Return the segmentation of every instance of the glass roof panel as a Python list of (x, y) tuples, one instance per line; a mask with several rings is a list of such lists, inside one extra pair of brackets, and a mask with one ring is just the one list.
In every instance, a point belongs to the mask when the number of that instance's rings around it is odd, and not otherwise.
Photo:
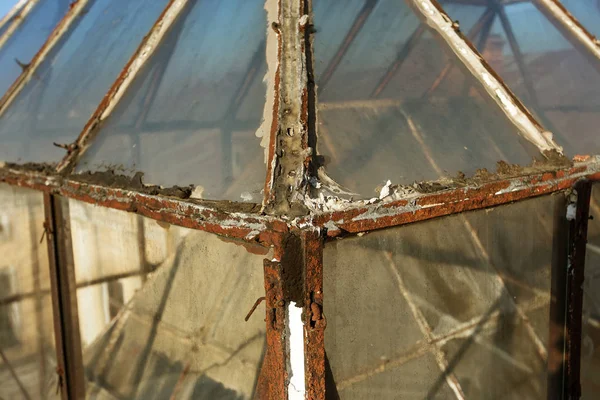
[(207, 0), (198, 2), (172, 28), (117, 107), (101, 128), (95, 141), (79, 161), (78, 172), (112, 169), (125, 174), (143, 171), (144, 182), (166, 186), (197, 184), (202, 186), (194, 194), (205, 198), (260, 202), (266, 174), (264, 152), (256, 135), (262, 120), (267, 90), (263, 80), (266, 69), (265, 45), (267, 24), (264, 2), (235, 0)]
[(586, 57), (576, 49), (544, 15), (531, 2), (503, 6), (497, 14), (489, 35), (485, 40), (477, 41), (478, 48), (492, 67), (502, 78), (547, 130), (552, 132), (557, 143), (563, 147), (567, 156), (578, 154), (597, 154), (600, 150), (600, 138), (597, 133), (597, 127), (600, 123), (600, 59), (595, 67), (590, 58)]
[(591, 33), (600, 38), (600, 0), (559, 0), (571, 14), (578, 19), (581, 24)]
[[(482, 87), (436, 34), (420, 24), (419, 19), (404, 2), (391, 0), (371, 1), (354, 1), (347, 5), (330, 0), (314, 1), (316, 32), (314, 47), (318, 90), (318, 117), (319, 151), (324, 157), (326, 171), (341, 185), (353, 192), (370, 198), (376, 194), (376, 186), (390, 179), (396, 183), (409, 184), (416, 180), (429, 180), (457, 175), (458, 170), (470, 175), (483, 167), (494, 169), (497, 161), (502, 160), (512, 163), (529, 164), (538, 151), (520, 140), (515, 127), (484, 92)], [(456, 8), (454, 18), (464, 21), (464, 32), (473, 37), (481, 30), (485, 7)]]
[(15, 161), (58, 162), (64, 155), (64, 150), (53, 146), (52, 142), (69, 143), (74, 141), (118, 75), (167, 4), (169, 0), (132, 0), (125, 2), (117, 0), (98, 0), (90, 2), (75, 25), (53, 49), (18, 96), (0, 118), (0, 139), (4, 145), (0, 149), (0, 161)]
[[(70, 0), (41, 0), (26, 17), (17, 29), (0, 49), (0, 97), (4, 94), (21, 73), (24, 65), (28, 64), (42, 46), (54, 28), (66, 13), (69, 8)], [(6, 28), (12, 24), (8, 22)]]

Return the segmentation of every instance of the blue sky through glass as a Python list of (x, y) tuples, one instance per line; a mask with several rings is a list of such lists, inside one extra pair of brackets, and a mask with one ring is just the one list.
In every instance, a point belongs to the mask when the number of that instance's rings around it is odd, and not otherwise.
[(0, 19), (6, 15), (18, 1), (19, 0), (0, 0)]

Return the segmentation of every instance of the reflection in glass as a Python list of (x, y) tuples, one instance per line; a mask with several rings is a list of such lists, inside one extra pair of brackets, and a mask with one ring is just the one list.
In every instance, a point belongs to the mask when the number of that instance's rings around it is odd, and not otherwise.
[[(0, 118), (0, 160), (15, 162), (59, 162), (65, 154), (64, 150), (53, 145), (53, 143), (73, 143), (117, 77), (167, 4), (168, 0), (131, 0), (127, 1), (113, 0), (96, 0), (89, 2), (70, 29), (55, 46), (27, 84)], [(43, 1), (40, 3), (53, 3), (53, 1)]]
[[(600, 63), (596, 57), (588, 55), (572, 46), (578, 40), (565, 35), (530, 2), (498, 6), (489, 33), (486, 37), (479, 36), (475, 42), (479, 50), (492, 67), (523, 102), (546, 129), (552, 132), (557, 143), (564, 147), (565, 154), (571, 157), (577, 154), (597, 154), (600, 150), (600, 142), (596, 127), (600, 124)], [(597, 29), (600, 20), (596, 0), (562, 1), (566, 7), (581, 12), (587, 9), (583, 22)]]
[[(428, 180), (455, 176), (459, 170), (470, 176), (479, 168), (495, 169), (496, 161), (503, 160), (512, 163), (529, 164), (537, 152), (521, 142), (515, 128), (435, 32), (424, 26), (405, 2), (393, 0), (358, 0), (347, 2), (319, 0), (314, 2), (316, 32), (314, 46), (318, 101), (318, 128), (319, 152), (325, 156), (325, 170), (341, 185), (364, 196), (372, 197), (376, 186), (390, 179), (394, 182), (410, 184), (416, 180)], [(482, 32), (490, 16), (485, 7), (470, 6), (463, 8), (452, 6), (451, 10), (456, 14), (468, 37), (473, 37)]]
[(256, 299), (264, 295), (262, 256), (249, 254), (243, 247), (228, 243), (215, 235), (173, 226), (128, 213), (93, 206), (71, 200), (68, 204), (76, 281), (87, 395), (91, 398), (107, 397), (145, 399), (198, 399), (251, 399), (265, 344), (264, 309), (264, 304), (248, 322), (244, 321), (245, 314)]
[(262, 1), (221, 0), (191, 1), (187, 11), (174, 25), (119, 105), (100, 130), (96, 141), (81, 159), (77, 172), (115, 169), (119, 172), (132, 175), (137, 171), (144, 172), (144, 182), (166, 186), (195, 184), (200, 186), (194, 194), (203, 198), (261, 202), (266, 172), (264, 161), (264, 152), (256, 135), (262, 120), (267, 90), (263, 81), (266, 71), (266, 12)]
[(56, 394), (57, 386), (55, 348), (47, 247), (45, 241), (39, 241), (43, 234), (44, 213), (43, 198), (41, 193), (0, 184), (0, 391), (0, 397), (4, 399), (50, 399), (59, 398)]
[(324, 309), (326, 313), (325, 348), (335, 387), (341, 399), (453, 398), (482, 399), (541, 399), (546, 397), (548, 375), (559, 372), (546, 366), (549, 349), (553, 219), (556, 195), (487, 210), (453, 216), (392, 229), (373, 232), (361, 237), (347, 238), (326, 244), (324, 256)]

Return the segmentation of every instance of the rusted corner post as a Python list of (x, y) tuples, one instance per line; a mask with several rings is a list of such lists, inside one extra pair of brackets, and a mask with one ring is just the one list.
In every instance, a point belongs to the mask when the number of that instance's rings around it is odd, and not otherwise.
[(263, 208), (265, 213), (272, 215), (283, 215), (289, 218), (307, 214), (309, 212), (301, 201), (308, 188), (306, 172), (312, 158), (313, 150), (309, 145), (308, 124), (308, 89), (307, 84), (308, 76), (306, 60), (306, 29), (309, 24), (309, 15), (304, 13), (306, 0), (279, 0), (279, 21), (271, 24), (278, 38), (279, 65), (276, 74), (276, 94), (269, 148), (268, 171)]
[(303, 316), (305, 339), (305, 366), (306, 400), (318, 400), (325, 399), (325, 363), (324, 330), (326, 326), (326, 321), (323, 311), (323, 253), (324, 239), (318, 230), (302, 231), (303, 258), (304, 262), (304, 312)]
[(274, 400), (287, 399), (287, 390), (286, 386), (287, 376), (286, 366), (287, 362), (285, 343), (285, 316), (286, 304), (284, 300), (283, 281), (283, 270), (281, 262), (276, 258), (272, 260), (264, 259), (264, 271), (266, 299), (266, 351), (260, 373), (254, 398), (258, 400)]
[(70, 399), (85, 399), (84, 374), (78, 316), (74, 266), (68, 217), (68, 207), (66, 202), (61, 202), (61, 198), (44, 192), (45, 225), (49, 259), (51, 288), (57, 360), (57, 378), (63, 400)]
[(580, 372), (582, 325), (583, 287), (588, 224), (591, 190), (591, 181), (582, 181), (575, 185), (567, 206), (567, 219), (569, 224), (567, 278), (567, 295), (566, 326), (564, 399), (579, 399), (581, 395)]

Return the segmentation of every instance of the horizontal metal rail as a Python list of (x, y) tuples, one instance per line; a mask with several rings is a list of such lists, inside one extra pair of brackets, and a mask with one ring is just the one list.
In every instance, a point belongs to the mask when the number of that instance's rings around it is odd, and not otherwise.
[(233, 239), (240, 239), (253, 244), (270, 246), (272, 232), (284, 232), (288, 229), (286, 223), (278, 218), (258, 215), (259, 205), (241, 203), (233, 206), (231, 202), (214, 202), (201, 200), (183, 199), (169, 196), (150, 194), (140, 190), (110, 187), (110, 185), (90, 184), (62, 177), (56, 173), (46, 173), (22, 170), (4, 167), (0, 169), (0, 182), (50, 193), (104, 207), (136, 213), (152, 219), (184, 227), (210, 232)]

